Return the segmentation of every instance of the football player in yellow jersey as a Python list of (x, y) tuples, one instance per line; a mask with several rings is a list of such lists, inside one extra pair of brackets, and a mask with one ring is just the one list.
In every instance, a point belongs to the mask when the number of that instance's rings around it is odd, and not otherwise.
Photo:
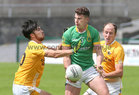
[[(117, 26), (115, 24), (111, 23), (108, 23), (104, 25), (103, 31), (104, 41), (101, 41), (102, 50), (104, 57), (103, 62), (102, 60), (102, 64), (103, 68), (99, 69), (98, 70), (104, 78), (105, 81), (109, 90), (110, 95), (121, 95), (122, 81), (121, 79), (123, 75), (123, 68), (124, 54), (125, 56), (124, 51), (122, 45), (115, 40), (117, 30)], [(98, 95), (95, 92), (90, 89), (89, 89), (83, 94), (86, 95)]]
[(42, 44), (42, 42), (44, 39), (44, 33), (43, 31), (37, 23), (38, 22), (31, 20), (29, 20), (25, 22), (22, 27), (23, 28), (22, 32), (24, 36), (30, 40), (27, 47), (21, 60), (20, 65), (16, 73), (15, 72), (15, 76), (13, 84), (13, 95), (51, 95), (51, 94), (45, 91), (38, 88), (37, 88), (39, 85), (41, 77), (42, 76), (45, 63), (44, 62), (44, 57), (54, 57), (54, 58), (66, 56), (70, 55), (75, 51), (71, 50), (50, 50)]

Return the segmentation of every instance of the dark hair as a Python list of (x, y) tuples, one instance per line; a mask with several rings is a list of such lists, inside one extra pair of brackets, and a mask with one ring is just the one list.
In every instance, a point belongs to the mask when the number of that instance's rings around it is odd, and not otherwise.
[(38, 25), (36, 21), (30, 20), (28, 20), (25, 22), (24, 23), (22, 26), (22, 32), (25, 37), (29, 39), (30, 39), (30, 34), (34, 32), (33, 31), (37, 29)]
[(89, 10), (85, 7), (79, 7), (81, 8), (77, 8), (75, 11), (75, 13), (77, 13), (79, 15), (83, 15), (89, 17), (90, 15), (90, 14)]
[(65, 27), (64, 30), (64, 32), (68, 30), (69, 28), (70, 27)]
[(103, 30), (105, 26), (109, 24), (113, 25), (114, 26), (115, 34), (117, 33), (117, 25), (114, 23), (109, 22), (109, 23), (104, 24)]

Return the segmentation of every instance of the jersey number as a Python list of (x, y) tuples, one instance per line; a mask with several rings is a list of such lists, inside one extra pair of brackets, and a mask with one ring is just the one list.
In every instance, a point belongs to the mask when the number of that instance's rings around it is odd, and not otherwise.
[(26, 53), (24, 53), (22, 60), (20, 64), (20, 66), (22, 66), (24, 62), (26, 55)]

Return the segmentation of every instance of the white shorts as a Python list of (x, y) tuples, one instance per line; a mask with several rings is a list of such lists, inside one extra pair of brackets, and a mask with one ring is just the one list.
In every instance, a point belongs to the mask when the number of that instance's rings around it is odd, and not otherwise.
[(39, 94), (41, 91), (41, 89), (34, 87), (21, 85), (15, 84), (13, 84), (13, 95), (30, 95), (34, 90), (38, 92)]
[(119, 81), (115, 82), (106, 82), (107, 86), (109, 90), (110, 95), (119, 95), (121, 93), (122, 83), (120, 79)]
[(88, 69), (84, 71), (83, 70), (83, 74), (80, 80), (75, 83), (72, 83), (67, 80), (66, 79), (66, 84), (69, 84), (75, 87), (80, 88), (81, 88), (81, 85), (83, 81), (86, 85), (89, 81), (93, 80), (96, 76), (99, 76), (99, 74), (93, 66)]
[[(116, 82), (106, 82), (107, 86), (109, 90), (110, 95), (120, 95), (121, 94), (122, 82), (120, 81)], [(94, 91), (89, 88), (90, 89), (86, 89), (88, 90), (82, 95), (97, 95)]]

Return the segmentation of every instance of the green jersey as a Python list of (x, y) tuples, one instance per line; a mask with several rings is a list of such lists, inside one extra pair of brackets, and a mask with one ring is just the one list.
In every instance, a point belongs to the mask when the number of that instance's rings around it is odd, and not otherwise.
[(72, 47), (70, 48), (78, 50), (78, 52), (73, 54), (74, 55), (69, 56), (71, 57), (71, 64), (76, 64), (80, 65), (83, 70), (85, 70), (92, 66), (93, 66), (94, 62), (92, 57), (92, 53), (94, 45), (99, 44), (100, 44), (100, 40), (99, 33), (95, 28), (89, 25), (88, 25), (86, 29), (86, 31), (82, 32), (83, 33), (78, 32), (76, 26), (73, 26), (71, 27), (66, 31), (65, 32), (63, 35), (62, 40), (62, 46)]

